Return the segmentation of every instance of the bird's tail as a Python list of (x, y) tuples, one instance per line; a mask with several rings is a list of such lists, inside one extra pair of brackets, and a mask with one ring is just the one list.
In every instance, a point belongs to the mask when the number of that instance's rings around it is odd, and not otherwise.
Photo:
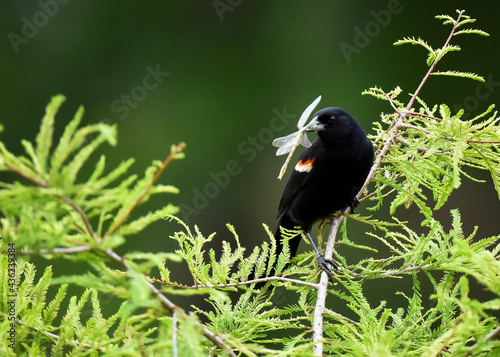
[[(274, 235), (276, 242), (277, 246), (276, 251), (277, 258), (283, 250), (283, 246), (282, 242), (283, 238), (282, 236), (281, 227), (290, 230), (296, 229), (297, 225), (289, 216), (285, 214), (279, 219), (277, 227)], [(288, 241), (289, 245), (290, 259), (296, 255), (301, 238), (299, 235), (292, 238)]]
[[(287, 215), (283, 215), (285, 216), (280, 217), (274, 236), (276, 241), (276, 250), (275, 255), (276, 259), (273, 264), (272, 268), (267, 276), (275, 276), (277, 261), (279, 256), (283, 250), (283, 245), (282, 243), (283, 239), (280, 227), (291, 230), (296, 229), (297, 224)], [(288, 240), (290, 256), (290, 259), (296, 255), (301, 238), (301, 236), (299, 235)], [(263, 278), (261, 274), (257, 275), (255, 271), (251, 274), (250, 279), (254, 279)], [(270, 256), (266, 256), (266, 267), (268, 266)], [(258, 284), (258, 286), (262, 286), (264, 284)]]

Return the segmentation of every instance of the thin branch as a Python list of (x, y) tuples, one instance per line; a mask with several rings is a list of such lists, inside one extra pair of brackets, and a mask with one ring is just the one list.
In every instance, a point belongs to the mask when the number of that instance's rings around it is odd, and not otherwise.
[[(97, 240), (95, 233), (85, 212), (69, 198), (64, 196), (59, 195), (55, 195), (55, 197), (61, 200), (73, 208), (81, 217), (86, 227), (89, 234), (96, 240)], [(44, 188), (48, 188), (48, 185), (46, 181), (41, 181), (29, 176), (24, 175), (23, 173), (15, 169), (9, 165), (5, 164), (6, 167), (22, 176), (31, 181), (37, 185)]]
[(445, 333), (444, 336), (446, 336), (439, 349), (434, 350), (430, 356), (432, 357), (436, 357), (440, 356), (442, 351), (447, 350), (447, 347), (450, 341), (457, 331), (459, 326), (463, 323), (463, 313), (458, 320), (458, 323), (453, 326), (452, 329)]
[(80, 216), (87, 230), (87, 231), (94, 240), (99, 244), (100, 240), (95, 233), (88, 217), (84, 210), (79, 206), (73, 202), (70, 198), (64, 196), (58, 195), (54, 196), (56, 197), (64, 202), (74, 209)]
[(386, 98), (387, 97), (390, 104), (394, 110), (397, 114), (401, 115), (401, 110), (398, 109), (394, 103), (390, 95), (388, 94), (386, 94)]
[[(313, 354), (317, 356), (323, 356), (323, 314), (325, 313), (326, 305), (325, 307), (329, 279), (328, 274), (324, 271), (322, 271), (317, 291), (316, 305), (314, 311), (312, 328), (313, 332), (313, 340), (314, 344), (313, 349)], [(341, 223), (345, 216), (343, 215), (333, 217), (325, 251), (325, 259), (330, 260), (332, 259), (335, 242), (336, 233)]]
[(23, 177), (41, 187), (45, 187), (46, 188), (48, 186), (46, 181), (44, 180), (39, 180), (36, 178), (27, 175), (21, 171), (5, 162), (3, 162), (3, 165), (9, 170)]
[[(407, 111), (410, 111), (416, 98), (431, 74), (439, 60), (439, 59), (436, 55), (436, 57), (419, 85), (410, 100), (406, 108)], [(455, 21), (451, 31), (443, 47), (441, 48), (446, 48), (449, 44), (454, 34), (458, 24), (464, 12), (464, 10), (460, 11), (459, 11), (457, 20)]]
[(441, 118), (436, 117), (429, 115), (415, 112), (411, 111), (407, 111), (407, 115), (410, 116), (417, 117), (424, 117), (432, 119), (438, 121), (443, 121), (443, 119)]
[(110, 228), (104, 236), (103, 239), (104, 240), (115, 233), (123, 224), (128, 218), (135, 208), (139, 206), (144, 198), (151, 189), (155, 183), (159, 178), (165, 169), (178, 153), (179, 153), (187, 146), (183, 141), (177, 145), (173, 147), (170, 153), (156, 172), (152, 179), (144, 189), (143, 191), (129, 209), (123, 217)]
[[(376, 190), (372, 192), (368, 194), (367, 194), (361, 198), (358, 198), (360, 202), (362, 202), (369, 199), (378, 193), (377, 192)], [(400, 172), (391, 179), (396, 180), (400, 178), (403, 174), (404, 173)], [(379, 187), (380, 191), (381, 191), (387, 187), (389, 185), (385, 184)], [(388, 194), (383, 194), (383, 196), (387, 195)], [(397, 139), (396, 137), (396, 141), (398, 141)]]
[[(59, 195), (55, 195), (55, 197), (61, 200), (73, 208), (81, 217), (86, 227), (89, 234), (96, 240), (96, 236), (94, 231), (87, 216), (84, 211), (69, 198), (64, 196)], [(37, 185), (44, 188), (48, 188), (48, 183), (45, 181), (41, 181), (32, 177), (26, 175), (20, 171), (5, 163), (3, 164), (10, 170), (31, 181)]]
[[(396, 141), (406, 146), (410, 147), (412, 146), (411, 143), (399, 137), (396, 137)], [(440, 150), (437, 150), (433, 152), (436, 154), (450, 155), (451, 153), (452, 152)], [(424, 152), (424, 153), (430, 150), (429, 148), (423, 147), (417, 147), (417, 150)]]
[[(500, 326), (498, 326), (498, 327), (494, 329), (484, 338), (483, 342), (500, 339)], [(467, 357), (468, 356), (472, 355), (474, 351), (478, 346), (477, 344), (474, 344), (469, 350), (465, 356)]]
[(358, 322), (355, 321), (349, 318), (331, 310), (326, 308), (325, 310), (325, 314), (328, 314), (342, 320), (344, 320), (354, 325), (358, 325)]
[[(150, 282), (145, 278), (144, 279), (150, 290), (153, 296), (159, 298), (160, 302), (163, 306), (170, 314), (176, 310), (180, 308), (173, 303), (167, 298)], [(111, 249), (103, 250), (104, 254), (127, 270), (131, 270), (133, 269), (124, 259), (124, 258), (116, 253)]]
[(500, 339), (500, 326), (491, 331), (486, 337), (485, 340), (496, 340)]
[[(184, 317), (185, 315), (184, 311), (179, 307), (172, 302), (165, 296), (144, 276), (143, 277), (144, 281), (147, 285), (150, 291), (153, 296), (158, 298), (163, 307), (171, 314), (177, 313), (180, 316)], [(196, 326), (200, 329), (204, 336), (209, 340), (215, 345), (221, 349), (227, 352), (229, 356), (233, 357), (237, 356), (231, 348), (215, 333), (209, 330), (206, 326), (199, 322), (195, 322)], [(111, 259), (120, 265), (127, 270), (128, 270), (133, 268), (123, 259), (123, 257), (114, 252), (112, 249), (107, 249), (102, 251)]]
[(500, 144), (500, 141), (490, 141), (474, 140), (467, 140), (468, 143), (472, 143), (487, 144)]
[[(399, 137), (396, 137), (396, 142), (398, 142), (406, 146), (411, 147), (411, 143)], [(430, 150), (429, 148), (420, 147), (416, 148), (421, 151), (426, 152)]]
[(317, 289), (319, 284), (312, 283), (305, 281), (283, 277), (277, 276), (269, 276), (269, 277), (254, 279), (235, 283), (221, 284), (214, 285), (212, 284), (199, 284), (188, 286), (175, 283), (167, 282), (155, 279), (151, 279), (155, 282), (174, 287), (184, 289), (216, 288), (235, 287), (249, 285), (255, 283), (264, 283), (270, 281), (275, 281), (288, 282), (297, 285), (302, 285)]
[(421, 131), (427, 134), (431, 134), (434, 132), (425, 129), (421, 127), (416, 126), (411, 124), (405, 123), (401, 123), (400, 126), (401, 127), (405, 128), (410, 129)]
[(270, 277), (255, 279), (237, 283), (234, 284), (218, 285), (220, 287), (228, 286), (229, 287), (234, 285), (235, 286), (248, 285), (254, 283), (259, 283), (271, 281), (274, 281), (289, 282), (293, 284), (307, 286), (316, 289), (318, 289), (318, 284), (312, 283), (309, 282), (296, 279), (274, 276), (270, 276)]
[[(426, 134), (436, 134), (433, 132), (428, 130), (421, 127), (420, 127), (405, 123), (403, 123), (399, 126), (404, 128), (411, 129), (421, 131), (425, 133)], [(490, 144), (499, 144), (500, 142), (500, 141), (492, 141), (474, 140), (466, 139), (467, 143), (471, 143)], [(441, 135), (441, 138), (451, 141), (457, 141), (457, 139), (452, 137), (444, 136)], [(398, 138), (395, 139), (398, 140)]]
[(439, 263), (438, 265), (429, 263), (424, 265), (412, 266), (405, 268), (401, 270), (390, 271), (384, 272), (374, 276), (370, 276), (367, 274), (360, 274), (353, 272), (355, 271), (348, 270), (346, 269), (350, 275), (356, 278), (367, 280), (379, 279), (380, 278), (386, 277), (403, 275), (410, 272), (423, 270), (428, 268), (432, 266), (439, 266)]
[(22, 255), (40, 255), (63, 254), (73, 254), (88, 251), (92, 251), (93, 249), (92, 247), (88, 246), (78, 246), (74, 247), (61, 248), (45, 249), (41, 249), (36, 251), (30, 250), (21, 250), (17, 252), (17, 254)]
[(396, 122), (392, 129), (388, 139), (386, 139), (384, 143), (382, 148), (377, 156), (373, 165), (362, 187), (356, 196), (359, 199), (360, 194), (364, 191), (373, 178), (376, 172), (381, 165), (383, 159), (387, 153), (391, 145), (395, 140), (400, 127), (403, 122), (404, 118), (405, 118), (403, 113), (396, 118)]
[(177, 357), (178, 356), (177, 351), (177, 313), (175, 310), (174, 313), (172, 315), (172, 351), (173, 357)]
[[(38, 332), (41, 332), (46, 335), (56, 340), (61, 340), (60, 336), (50, 332), (44, 330), (38, 329), (40, 328), (25, 325), (23, 322), (18, 320), (17, 322), (20, 324), (25, 326)], [(70, 343), (90, 349), (94, 348), (95, 347), (91, 345), (86, 343), (82, 343), (76, 340), (71, 340), (69, 341), (65, 340), (65, 342)], [(97, 350), (101, 351), (105, 351), (105, 347), (98, 347)]]
[(137, 345), (139, 349), (139, 353), (141, 354), (141, 357), (148, 357), (148, 356), (145, 349), (144, 343), (141, 338), (141, 335), (136, 331), (132, 328), (128, 328), (127, 330), (128, 330), (137, 342)]

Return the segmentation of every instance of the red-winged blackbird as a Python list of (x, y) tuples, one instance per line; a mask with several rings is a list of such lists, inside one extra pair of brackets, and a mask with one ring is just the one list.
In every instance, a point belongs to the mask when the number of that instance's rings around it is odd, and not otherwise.
[[(317, 131), (318, 137), (311, 146), (303, 152), (290, 177), (283, 192), (279, 206), (278, 215), (279, 223), (275, 235), (278, 244), (277, 253), (282, 251), (280, 226), (289, 229), (303, 229), (315, 251), (320, 266), (331, 278), (332, 274), (329, 264), (337, 268), (334, 262), (326, 259), (318, 251), (310, 234), (313, 223), (349, 206), (353, 209), (359, 203), (356, 196), (367, 177), (374, 159), (374, 147), (365, 132), (356, 120), (343, 109), (334, 107), (330, 107), (318, 111), (307, 126), (307, 131)], [(301, 239), (298, 235), (290, 240), (290, 253), (292, 258), (296, 253)]]

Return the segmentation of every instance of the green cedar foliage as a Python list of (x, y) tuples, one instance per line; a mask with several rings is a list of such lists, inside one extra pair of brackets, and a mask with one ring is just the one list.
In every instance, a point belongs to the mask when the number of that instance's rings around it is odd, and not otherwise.
[[(373, 142), (377, 149), (375, 164), (360, 198), (371, 202), (374, 217), (351, 215), (343, 222), (336, 243), (377, 254), (376, 242), (387, 246), (387, 256), (348, 262), (338, 249), (334, 257), (344, 268), (336, 273), (336, 282), (329, 285), (327, 304), (322, 324), (323, 344), (319, 353), (311, 336), (314, 308), (319, 295), (314, 255), (310, 252), (299, 255), (289, 263), (288, 239), (302, 232), (285, 231), (284, 251), (276, 257), (276, 243), (267, 225), (263, 227), (270, 241), (248, 252), (240, 243), (234, 227), (227, 225), (235, 240), (218, 244), (218, 248), (206, 248), (216, 234), (204, 235), (196, 226), (191, 228), (174, 216), (178, 209), (171, 204), (133, 220), (130, 213), (154, 194), (178, 192), (175, 187), (156, 184), (159, 175), (173, 159), (183, 158), (183, 144), (174, 145), (164, 162), (153, 162), (142, 178), (125, 175), (133, 160), (127, 160), (105, 174), (105, 156), (101, 156), (89, 177), (81, 177), (81, 168), (102, 143), (116, 144), (116, 127), (102, 124), (79, 127), (84, 110), (80, 107), (56, 143), (53, 136), (55, 116), (65, 97), (57, 96), (51, 100), (34, 143), (22, 140), (26, 155), (13, 155), (0, 141), (0, 169), (16, 175), (14, 183), (0, 182), (0, 305), (0, 355), (5, 356), (150, 356), (154, 355), (177, 356), (304, 356), (325, 354), (335, 356), (473, 356), (500, 355), (500, 327), (495, 314), (500, 310), (500, 252), (499, 235), (482, 239), (464, 234), (459, 209), (451, 210), (452, 227), (448, 230), (433, 216), (465, 178), (470, 179), (468, 167), (488, 171), (500, 197), (500, 125), (493, 105), (473, 119), (462, 119), (464, 111), (453, 113), (446, 104), (428, 104), (417, 95), (431, 74), (483, 80), (476, 74), (434, 68), (447, 53), (461, 49), (450, 42), (458, 35), (487, 35), (484, 31), (462, 27), (475, 21), (460, 12), (457, 17), (436, 16), (453, 29), (443, 48), (433, 48), (422, 39), (406, 38), (395, 43), (421, 46), (428, 52), (427, 63), (430, 69), (407, 104), (403, 104), (402, 89), (371, 88), (363, 93), (386, 101), (395, 110), (374, 123)], [(121, 257), (114, 249), (126, 247), (127, 237), (164, 218), (177, 222), (182, 229), (171, 237), (178, 242), (177, 252), (156, 253), (130, 252)], [(393, 309), (385, 302), (367, 298), (366, 284), (374, 279), (391, 281), (396, 286), (404, 280), (411, 282), (411, 294), (402, 287), (399, 293), (406, 305)], [(34, 254), (50, 259), (70, 259), (89, 265), (78, 275), (59, 274), (54, 279), (51, 265), (40, 272), (32, 260)], [(422, 217), (415, 217), (421, 228), (418, 233), (396, 217), (400, 210), (415, 204)], [(363, 246), (349, 239), (346, 221), (359, 220), (368, 233)], [(211, 308), (192, 307), (188, 312), (174, 304), (185, 296), (204, 295)], [(177, 281), (170, 267), (180, 268), (179, 261), (185, 261), (194, 282), (188, 286)], [(120, 301), (112, 315), (103, 317), (99, 300), (110, 295)], [(479, 284), (489, 295), (480, 301), (470, 296), (471, 284)], [(394, 218), (388, 223), (374, 218), (382, 208), (387, 208)], [(254, 270), (257, 276), (269, 276), (273, 262), (277, 261), (276, 276), (249, 281)], [(80, 297), (67, 295), (72, 284), (85, 288)], [(335, 311), (339, 306), (349, 309), (349, 318)], [(423, 284), (431, 286), (431, 293), (424, 292)]]

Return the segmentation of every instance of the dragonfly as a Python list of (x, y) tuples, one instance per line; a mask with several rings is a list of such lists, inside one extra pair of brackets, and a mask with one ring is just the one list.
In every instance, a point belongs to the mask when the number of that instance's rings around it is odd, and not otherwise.
[(286, 136), (277, 138), (273, 140), (272, 145), (278, 148), (275, 156), (283, 155), (288, 153), (289, 154), (285, 162), (280, 171), (278, 178), (281, 180), (292, 157), (294, 152), (299, 145), (301, 145), (307, 148), (312, 145), (305, 133), (309, 126), (304, 125), (310, 116), (313, 111), (320, 101), (322, 97), (320, 95), (305, 109), (300, 118), (298, 122), (297, 126), (299, 130), (293, 133)]

